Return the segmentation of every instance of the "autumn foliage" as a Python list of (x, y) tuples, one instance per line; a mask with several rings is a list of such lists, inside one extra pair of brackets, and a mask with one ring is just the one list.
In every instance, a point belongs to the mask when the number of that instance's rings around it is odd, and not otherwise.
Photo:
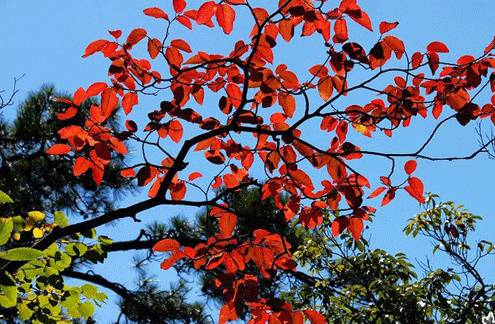
[[(423, 182), (415, 175), (417, 159), (429, 158), (422, 152), (435, 133), (415, 152), (397, 154), (364, 150), (347, 138), (350, 131), (369, 138), (380, 131), (390, 138), (396, 129), (408, 126), (414, 118), (455, 119), (463, 126), (478, 118), (490, 117), (495, 122), (495, 100), (482, 106), (473, 102), (477, 90), (489, 84), (495, 92), (495, 60), (489, 55), (495, 42), (491, 42), (480, 57), (462, 56), (453, 64), (442, 62), (441, 56), (450, 50), (440, 41), (432, 42), (423, 50), (408, 52), (402, 40), (392, 34), (398, 22), (381, 22), (377, 27), (355, 0), (343, 0), (337, 8), (332, 1), (282, 0), (255, 8), (247, 0), (205, 1), (198, 5), (195, 1), (174, 0), (172, 13), (160, 8), (148, 8), (143, 11), (146, 16), (157, 19), (164, 27), (181, 25), (193, 35), (200, 25), (219, 29), (225, 34), (231, 34), (242, 14), (243, 25), (252, 24), (248, 38), (236, 42), (232, 48), (222, 48), (223, 54), (211, 54), (191, 47), (185, 39), (150, 35), (144, 28), (135, 28), (124, 38), (120, 30), (110, 31), (110, 39), (98, 39), (87, 46), (83, 58), (99, 53), (110, 60), (109, 81), (95, 83), (74, 93), (73, 101), (65, 100), (68, 109), (57, 117), (70, 120), (87, 97), (100, 96), (101, 106), (93, 105), (84, 127), (68, 126), (59, 131), (61, 141), (46, 152), (57, 155), (73, 154), (77, 156), (74, 166), (75, 176), (90, 172), (98, 186), (105, 178), (105, 169), (115, 152), (125, 155), (131, 142), (143, 148), (143, 161), (120, 171), (123, 177), (135, 178), (140, 186), (148, 186), (150, 199), (135, 206), (124, 217), (160, 205), (207, 206), (219, 232), (197, 247), (184, 247), (171, 238), (157, 243), (153, 251), (168, 253), (160, 267), (166, 270), (182, 259), (191, 260), (196, 269), (212, 269), (222, 266), (226, 271), (215, 280), (216, 286), (223, 291), (225, 303), (220, 312), (220, 323), (237, 319), (243, 307), (250, 308), (251, 324), (274, 323), (325, 323), (325, 318), (316, 311), (295, 309), (284, 300), (261, 296), (256, 275), (239, 273), (251, 261), (265, 278), (270, 278), (278, 271), (297, 271), (297, 263), (292, 259), (291, 246), (283, 236), (260, 229), (254, 231), (250, 237), (238, 237), (236, 231), (238, 218), (234, 209), (218, 202), (220, 198), (214, 190), (222, 186), (231, 191), (251, 186), (261, 187), (263, 199), (273, 197), (284, 221), (296, 221), (313, 230), (322, 224), (324, 214), (333, 215), (332, 230), (335, 237), (348, 230), (356, 241), (360, 239), (365, 221), (376, 211), (372, 204), (384, 206), (394, 199), (398, 191), (404, 191), (420, 204), (425, 202)], [(309, 62), (306, 74), (297, 74), (276, 53), (278, 43), (290, 43), (300, 37), (311, 37), (322, 46), (322, 62)], [(371, 155), (398, 162), (402, 168), (383, 169), (379, 187), (372, 187), (364, 170), (355, 169), (352, 160), (365, 159)], [(136, 109), (148, 119), (145, 125), (136, 120), (126, 119), (124, 132), (114, 133), (102, 125), (120, 105), (127, 116)], [(165, 100), (151, 112), (139, 107), (139, 97), (157, 90)], [(368, 50), (351, 38), (353, 28), (365, 28), (378, 41)], [(357, 90), (369, 92), (369, 101), (363, 105), (345, 103), (345, 96)], [(352, 84), (348, 77), (357, 70), (366, 71), (371, 77)], [(391, 83), (382, 88), (374, 88), (371, 81), (382, 75), (390, 77)], [(149, 57), (133, 57), (133, 50), (138, 47), (146, 49)], [(382, 197), (378, 204), (366, 198)], [(204, 199), (188, 200), (203, 195)]]

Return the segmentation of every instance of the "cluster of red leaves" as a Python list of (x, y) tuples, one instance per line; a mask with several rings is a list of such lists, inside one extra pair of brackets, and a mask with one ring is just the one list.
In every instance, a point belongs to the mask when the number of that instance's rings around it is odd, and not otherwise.
[[(261, 188), (263, 200), (272, 197), (287, 223), (295, 218), (301, 225), (313, 229), (321, 225), (327, 212), (347, 209), (332, 221), (332, 233), (337, 236), (347, 229), (356, 240), (360, 240), (364, 222), (376, 209), (363, 205), (365, 192), (371, 187), (367, 178), (350, 167), (349, 161), (362, 158), (367, 153), (346, 139), (350, 128), (368, 137), (378, 130), (391, 137), (397, 127), (407, 127), (415, 116), (427, 117), (429, 107), (434, 118), (438, 119), (445, 105), (451, 107), (460, 124), (465, 125), (472, 119), (488, 117), (495, 123), (495, 98), (481, 108), (473, 103), (468, 91), (477, 88), (495, 65), (495, 60), (487, 55), (495, 45), (494, 39), (480, 59), (465, 55), (452, 65), (444, 65), (437, 79), (415, 71), (427, 65), (434, 75), (442, 64), (438, 55), (450, 51), (442, 42), (431, 42), (424, 51), (408, 56), (403, 42), (397, 37), (385, 34), (397, 27), (398, 23), (380, 22), (380, 38), (368, 51), (358, 43), (349, 41), (348, 22), (352, 21), (369, 30), (373, 30), (371, 20), (355, 0), (342, 0), (338, 7), (325, 11), (321, 8), (330, 1), (279, 0), (276, 12), (270, 13), (264, 8), (252, 8), (245, 0), (207, 1), (192, 9), (184, 0), (173, 0), (173, 16), (156, 7), (144, 9), (144, 14), (168, 25), (177, 22), (192, 30), (193, 24), (214, 27), (216, 23), (226, 35), (233, 31), (237, 10), (245, 8), (255, 21), (248, 41), (238, 40), (228, 55), (195, 52), (184, 39), (166, 39), (166, 43), (152, 37), (142, 28), (133, 29), (123, 42), (121, 30), (109, 31), (114, 40), (98, 40), (88, 45), (83, 58), (100, 52), (111, 61), (108, 72), (111, 84), (96, 82), (86, 90), (78, 88), (72, 101), (65, 100), (69, 107), (59, 118), (68, 120), (74, 117), (80, 104), (87, 98), (100, 95), (101, 106), (92, 106), (85, 127), (69, 126), (59, 131), (60, 137), (69, 144), (56, 144), (46, 151), (50, 154), (78, 154), (73, 173), (78, 176), (91, 169), (96, 183), (100, 183), (113, 152), (126, 154), (125, 140), (138, 138), (138, 124), (132, 120), (126, 120), (126, 131), (114, 134), (102, 125), (120, 103), (128, 116), (138, 103), (138, 94), (149, 88), (169, 89), (171, 99), (162, 101), (159, 108), (148, 113), (149, 120), (143, 129), (147, 136), (156, 135), (157, 146), (168, 154), (157, 164), (146, 162), (120, 171), (123, 177), (136, 177), (139, 187), (150, 184), (149, 197), (164, 200), (167, 192), (173, 202), (184, 201), (187, 191), (202, 174), (194, 170), (185, 177), (183, 173), (188, 167), (185, 158), (191, 149), (204, 155), (204, 160), (222, 170), (212, 178), (208, 188), (216, 189), (223, 185), (233, 192), (254, 182), (249, 172), (255, 160), (260, 161), (269, 179)], [(160, 266), (166, 270), (182, 259), (191, 260), (197, 269), (212, 269), (221, 266), (227, 271), (216, 279), (216, 286), (224, 291), (225, 303), (220, 312), (220, 323), (237, 319), (243, 307), (251, 310), (251, 323), (303, 323), (305, 318), (313, 324), (322, 324), (326, 319), (314, 310), (295, 310), (286, 302), (276, 298), (266, 299), (259, 294), (257, 278), (251, 274), (238, 275), (252, 261), (264, 277), (272, 277), (277, 270), (297, 271), (287, 240), (278, 234), (258, 229), (248, 239), (236, 237), (237, 215), (226, 205), (218, 205), (215, 199), (210, 215), (218, 221), (219, 232), (197, 247), (181, 247), (177, 240), (163, 239), (154, 247), (155, 251), (172, 253)], [(334, 101), (361, 86), (350, 87), (347, 76), (357, 66), (377, 71), (378, 75), (389, 72), (382, 67), (394, 56), (398, 60), (407, 60), (407, 69), (395, 77), (393, 83), (378, 91), (383, 99), (375, 98), (363, 106), (351, 105), (341, 111), (325, 111)], [(300, 26), (302, 38), (318, 33), (327, 49), (327, 61), (309, 68), (310, 80), (303, 81), (283, 63), (272, 68), (277, 41), (291, 42)], [(416, 161), (410, 160), (403, 166), (408, 178), (401, 184), (393, 187), (390, 177), (381, 177), (382, 186), (375, 189), (367, 198), (373, 198), (386, 191), (381, 206), (394, 199), (397, 190), (402, 189), (419, 202), (424, 203), (423, 183), (411, 174), (416, 170)], [(300, 126), (307, 120), (321, 118), (320, 131), (334, 134), (327, 149), (321, 149), (303, 136)], [(132, 48), (146, 39), (149, 59), (136, 59), (131, 54)], [(315, 185), (307, 171), (309, 166), (327, 171), (326, 179)], [(218, 95), (218, 111), (203, 106), (206, 92)], [(315, 89), (324, 103), (311, 111), (307, 93)], [(169, 144), (182, 145), (175, 157), (157, 144), (170, 139)], [(162, 58), (168, 70), (161, 73), (152, 68), (152, 61)], [(185, 126), (197, 126), (199, 133), (184, 140)], [(237, 134), (251, 134), (256, 144), (247, 145)], [(495, 93), (495, 75), (492, 71), (488, 80)], [(304, 97), (305, 108), (296, 100), (297, 96)], [(283, 203), (282, 194), (288, 194), (289, 200)], [(186, 105), (202, 107), (196, 111)], [(81, 150), (90, 147), (85, 156)], [(425, 97), (435, 95), (431, 102)]]

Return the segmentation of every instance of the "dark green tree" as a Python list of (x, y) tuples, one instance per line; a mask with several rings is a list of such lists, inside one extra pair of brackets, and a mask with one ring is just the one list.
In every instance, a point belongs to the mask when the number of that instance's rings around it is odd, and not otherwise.
[[(57, 114), (67, 109), (66, 104), (57, 99), (69, 97), (57, 91), (53, 85), (44, 85), (39, 91), (33, 92), (19, 105), (16, 116), (12, 122), (0, 118), (0, 184), (0, 188), (17, 202), (23, 202), (12, 206), (1, 206), (3, 211), (7, 208), (15, 208), (14, 213), (23, 215), (28, 211), (41, 209), (48, 212), (63, 210), (75, 215), (81, 215), (85, 218), (115, 209), (117, 201), (135, 188), (130, 182), (118, 175), (118, 171), (125, 163), (124, 157), (114, 153), (115, 157), (109, 168), (110, 172), (106, 173), (101, 186), (97, 187), (91, 179), (91, 173), (76, 178), (72, 171), (75, 157), (65, 157), (52, 156), (44, 152), (59, 139), (57, 131), (75, 121), (79, 125), (83, 125), (91, 106), (96, 102), (92, 99), (86, 100), (83, 104), (83, 109), (78, 110), (76, 117), (69, 122), (57, 118)], [(117, 126), (118, 116), (116, 112), (104, 125), (115, 132), (119, 131)]]

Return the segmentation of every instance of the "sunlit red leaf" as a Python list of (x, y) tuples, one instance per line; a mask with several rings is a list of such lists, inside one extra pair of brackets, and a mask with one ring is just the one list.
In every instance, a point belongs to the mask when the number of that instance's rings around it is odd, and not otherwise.
[(151, 39), (151, 37), (148, 41), (148, 52), (150, 55), (151, 59), (155, 59), (159, 54), (162, 48), (162, 45), (160, 40), (156, 38)]
[(192, 24), (189, 18), (185, 16), (178, 16), (177, 19), (177, 21), (189, 29), (192, 29)]
[(333, 92), (333, 82), (331, 77), (326, 77), (324, 80), (318, 83), (318, 89), (320, 96), (324, 101), (328, 101), (330, 99)]
[(201, 173), (197, 172), (194, 172), (190, 174), (188, 178), (189, 181), (192, 181), (203, 176)]
[(361, 218), (354, 217), (350, 217), (349, 220), (350, 223), (348, 227), (347, 228), (351, 233), (355, 241), (357, 241), (361, 238), (363, 227), (363, 222)]
[(144, 14), (158, 19), (162, 18), (163, 19), (169, 20), (169, 18), (167, 14), (161, 9), (156, 7), (151, 7), (153, 8), (148, 8), (143, 10), (143, 12)]
[(97, 40), (89, 44), (85, 50), (85, 54), (81, 57), (87, 57), (97, 52), (102, 51), (109, 42), (109, 41), (101, 39), (99, 40)]
[(142, 28), (138, 28), (131, 31), (126, 41), (126, 43), (132, 46), (136, 44), (144, 38), (147, 34), (146, 30)]
[(117, 107), (119, 100), (116, 95), (116, 91), (110, 88), (107, 88), (102, 92), (101, 97), (101, 107), (102, 115), (108, 118)]
[(449, 50), (446, 45), (441, 42), (437, 41), (430, 43), (427, 47), (427, 51), (431, 52), (442, 53), (448, 53), (449, 51)]
[(184, 0), (173, 0), (173, 7), (175, 12), (178, 13), (182, 12), (185, 9), (186, 5), (186, 1)]
[(230, 5), (226, 4), (218, 4), (217, 7), (216, 13), (216, 17), (218, 24), (222, 27), (225, 34), (229, 34), (232, 32), (235, 19), (236, 15), (235, 12)]
[(211, 23), (211, 19), (215, 13), (217, 9), (217, 6), (214, 1), (209, 1), (204, 3), (203, 3), (199, 9), (198, 9), (196, 21), (198, 25), (207, 24)]
[(72, 107), (71, 107), (66, 110), (66, 111), (62, 113), (58, 113), (57, 115), (57, 119), (62, 120), (66, 120), (71, 118), (75, 116), (76, 115), (78, 110), (76, 108)]
[(128, 169), (123, 169), (120, 171), (120, 175), (123, 177), (127, 178), (132, 178), (136, 177), (136, 173), (135, 173), (134, 169), (130, 168), (126, 168)]
[(383, 40), (387, 45), (391, 49), (393, 50), (397, 58), (397, 59), (401, 59), (402, 56), (405, 51), (405, 47), (403, 41), (393, 36), (385, 36)]
[(75, 161), (73, 167), (73, 172), (75, 176), (79, 176), (88, 171), (92, 164), (92, 162), (83, 157), (78, 157)]
[(279, 32), (283, 39), (287, 42), (289, 42), (293, 36), (294, 34), (294, 25), (292, 21), (293, 20), (284, 20), (286, 19), (279, 21)]
[(415, 177), (412, 177), (408, 179), (409, 186), (407, 186), (404, 188), (410, 195), (421, 203), (425, 203), (424, 195), (423, 197), (424, 186), (420, 179), (419, 179)]
[(327, 322), (324, 316), (320, 313), (314, 310), (304, 310), (303, 312), (306, 317), (310, 322), (312, 324), (326, 324)]
[(415, 52), (412, 56), (411, 61), (412, 67), (415, 69), (419, 67), (423, 59), (423, 55), (419, 52)]
[(223, 181), (225, 185), (228, 189), (236, 187), (239, 185), (239, 181), (236, 179), (234, 175), (230, 174), (225, 174), (223, 177)]
[(395, 198), (396, 188), (389, 188), (387, 192), (382, 201), (381, 205), (382, 207), (386, 205)]
[(156, 252), (169, 252), (177, 250), (180, 248), (180, 243), (173, 239), (165, 239), (158, 242), (153, 246), (152, 250)]
[(133, 92), (129, 92), (124, 95), (124, 96), (121, 103), (122, 103), (122, 108), (123, 108), (126, 115), (128, 115), (132, 110), (133, 106), (138, 104), (138, 97), (137, 93)]
[(224, 237), (231, 237), (237, 223), (237, 216), (231, 213), (225, 213), (220, 217), (219, 222), (219, 227), (221, 232)]
[(190, 45), (185, 41), (181, 39), (176, 39), (171, 41), (171, 46), (172, 46), (180, 50), (190, 53), (192, 52)]
[(381, 194), (386, 188), (387, 187), (379, 187), (373, 191), (368, 197), (369, 198), (374, 198)]
[(168, 133), (172, 140), (177, 143), (180, 142), (181, 139), (183, 135), (183, 128), (181, 123), (177, 120), (171, 120), (169, 124)]
[(97, 83), (93, 83), (86, 91), (86, 97), (90, 97), (95, 96), (99, 94), (108, 87), (106, 83), (104, 82), (95, 82)]
[(47, 154), (56, 155), (64, 155), (70, 152), (71, 151), (71, 147), (65, 144), (54, 144), (53, 146), (49, 148), (46, 152)]
[(336, 37), (338, 42), (345, 42), (348, 38), (347, 22), (343, 19), (339, 19), (335, 21), (334, 27), (335, 37)]
[(383, 34), (395, 28), (396, 28), (399, 23), (397, 22), (391, 23), (383, 21), (379, 24), (380, 33)]
[(82, 87), (79, 87), (76, 91), (73, 96), (73, 103), (77, 106), (78, 106), (83, 102), (85, 101), (87, 97), (86, 93)]
[(409, 175), (413, 173), (416, 169), (417, 165), (417, 162), (413, 160), (409, 160), (411, 161), (406, 162), (405, 167), (404, 165), (405, 172)]

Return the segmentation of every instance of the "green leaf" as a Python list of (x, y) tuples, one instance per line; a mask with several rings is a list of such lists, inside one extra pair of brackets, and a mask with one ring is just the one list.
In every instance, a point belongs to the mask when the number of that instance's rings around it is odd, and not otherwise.
[(34, 222), (38, 222), (44, 220), (46, 216), (45, 214), (39, 211), (30, 211), (32, 212), (28, 212), (29, 219), (30, 217)]
[(27, 307), (28, 306), (24, 303), (22, 303), (18, 308), (19, 313), (18, 315), (19, 319), (25, 321), (29, 319), (30, 319), (33, 314), (33, 311)]
[(78, 309), (81, 314), (86, 320), (91, 316), (93, 315), (95, 307), (94, 306), (91, 302), (87, 301), (88, 302), (85, 302), (80, 305), (79, 305)]
[(81, 286), (82, 290), (82, 294), (87, 298), (95, 298), (96, 295), (98, 291), (96, 286), (89, 284), (85, 284)]
[(85, 254), (87, 250), (87, 246), (81, 243), (71, 243), (66, 246), (65, 251), (68, 255), (73, 256), (81, 256)]
[(1, 271), (0, 274), (0, 288), (3, 294), (10, 300), (15, 302), (17, 301), (18, 289), (15, 281), (8, 272)]
[(0, 204), (8, 203), (12, 203), (14, 202), (7, 194), (0, 190)]
[(110, 244), (114, 241), (113, 240), (106, 236), (102, 235), (100, 235), (97, 240), (99, 242), (103, 244)]
[(45, 255), (46, 254), (42, 251), (36, 250), (37, 249), (29, 248), (22, 247), (20, 248), (14, 248), (7, 251), (3, 252), (0, 253), (0, 258), (12, 261), (28, 261), (39, 258), (40, 257)]
[(13, 231), (13, 222), (11, 218), (1, 218), (0, 221), (0, 245), (4, 245), (7, 242), (11, 235), (12, 229)]
[(65, 227), (68, 226), (69, 222), (69, 221), (65, 214), (59, 211), (56, 211), (54, 214), (54, 223), (61, 227)]

